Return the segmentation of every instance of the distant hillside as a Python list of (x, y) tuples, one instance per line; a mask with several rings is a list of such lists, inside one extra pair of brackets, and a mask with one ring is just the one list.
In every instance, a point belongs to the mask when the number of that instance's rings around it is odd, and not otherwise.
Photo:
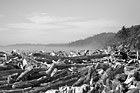
[(99, 48), (103, 48), (107, 46), (108, 46), (109, 42), (109, 41), (113, 39), (115, 35), (115, 33), (100, 33), (102, 34), (98, 34), (87, 38), (75, 41), (68, 44), (69, 46), (76, 47), (90, 47)]
[(132, 26), (127, 28), (124, 26), (115, 34), (116, 33), (103, 33), (96, 35), (95, 35), (91, 37), (80, 40), (79, 40), (69, 43), (69, 46), (76, 46), (87, 47), (87, 46), (96, 48), (100, 49), (98, 48), (103, 48), (107, 46), (111, 46), (116, 45), (116, 46), (123, 45), (128, 46), (128, 48), (133, 49), (140, 49), (140, 25), (134, 25), (136, 26)]
[(71, 42), (71, 43), (55, 44), (31, 44), (29, 43), (25, 44), (27, 43), (23, 44), (14, 44), (5, 46), (1, 46), (0, 48), (5, 50), (10, 49), (10, 50), (12, 49), (27, 50), (73, 50), (88, 49), (97, 49), (102, 48), (108, 45), (108, 43), (115, 35), (115, 33), (100, 33), (102, 34), (98, 34), (84, 39)]
[(134, 25), (136, 26), (132, 26), (128, 28), (127, 29), (124, 25), (120, 31), (118, 31), (118, 32), (114, 37), (111, 43), (114, 44), (118, 45), (122, 44), (127, 46), (131, 49), (140, 49), (140, 25)]
[(81, 40), (74, 41), (70, 43), (56, 44), (17, 44), (5, 46), (0, 46), (0, 49), (11, 49), (15, 48), (16, 49), (20, 49), (25, 50), (23, 49), (30, 50), (32, 49), (37, 50), (41, 50), (39, 49), (46, 50), (44, 49), (49, 50), (56, 50), (54, 49), (61, 50), (70, 50), (74, 49), (72, 50), (83, 49), (98, 49), (103, 48), (107, 46), (111, 46), (114, 45), (118, 46), (123, 44), (124, 45), (128, 46), (131, 49), (140, 49), (140, 25), (134, 25), (136, 26), (132, 26), (128, 28), (127, 29), (124, 25), (117, 33), (103, 33), (95, 35), (92, 36), (84, 39), (79, 39)]
[(36, 46), (49, 47), (58, 47), (56, 46), (60, 47), (63, 46), (67, 46), (67, 43), (59, 44), (35, 44), (26, 43), (22, 44), (14, 44), (8, 45), (6, 46), (13, 47), (26, 47), (31, 46), (29, 47)]

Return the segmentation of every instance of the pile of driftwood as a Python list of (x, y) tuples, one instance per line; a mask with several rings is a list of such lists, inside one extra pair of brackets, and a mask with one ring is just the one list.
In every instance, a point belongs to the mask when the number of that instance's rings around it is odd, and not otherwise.
[[(139, 74), (140, 68), (139, 62), (135, 54), (132, 58), (131, 53), (129, 54), (125, 52), (121, 53), (120, 51), (113, 51), (113, 52), (109, 54), (101, 53), (94, 53), (88, 54), (89, 51), (84, 52), (86, 53), (80, 54), (74, 54), (78, 56), (63, 55), (59, 56), (60, 55), (51, 55), (51, 53), (42, 52), (32, 53), (26, 53), (13, 51), (10, 53), (2, 52), (1, 54), (3, 58), (3, 60), (1, 60), (0, 69), (0, 93), (58, 93), (112, 93), (140, 93), (135, 91), (139, 91), (140, 87), (140, 72)], [(63, 54), (62, 51), (61, 54)]]

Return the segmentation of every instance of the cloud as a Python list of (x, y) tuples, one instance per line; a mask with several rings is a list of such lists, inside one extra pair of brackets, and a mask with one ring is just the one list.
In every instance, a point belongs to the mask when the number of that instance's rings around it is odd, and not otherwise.
[[(26, 16), (26, 18), (31, 21), (19, 23), (19, 22), (12, 23), (8, 23), (4, 25), (5, 27), (9, 29), (8, 32), (5, 31), (2, 36), (4, 36), (10, 37), (12, 34), (14, 37), (15, 42), (16, 41), (20, 40), (18, 41), (25, 43), (23, 42), (41, 43), (54, 43), (74, 41), (76, 40), (85, 38), (91, 36), (95, 34), (98, 34), (106, 31), (107, 32), (111, 32), (113, 27), (113, 29), (121, 25), (121, 23), (115, 20), (105, 19), (95, 19), (95, 20), (91, 18), (92, 19), (80, 18), (78, 20), (78, 17), (59, 17), (49, 16), (45, 14), (41, 13), (38, 17), (32, 15), (32, 16)], [(2, 29), (2, 28), (0, 28), (1, 31)]]
[[(83, 36), (85, 36), (102, 32), (111, 32), (111, 29), (116, 27), (120, 27), (122, 26), (121, 23), (115, 20), (107, 19), (95, 19), (89, 18), (91, 19), (76, 17), (63, 17), (51, 16), (46, 13), (34, 13), (32, 14), (24, 15), (25, 18), (29, 20), (29, 22), (17, 23), (10, 23), (6, 24), (6, 28), (7, 27), (12, 30), (19, 31), (29, 31), (31, 32), (36, 31), (38, 33), (44, 33), (42, 34), (48, 33), (46, 34), (51, 33), (51, 35), (57, 34), (60, 33), (64, 34), (63, 33), (67, 34), (67, 33), (72, 36), (75, 34)], [(39, 32), (42, 31), (44, 32)]]
[(122, 25), (118, 22), (114, 20), (100, 19), (98, 20), (88, 20), (84, 21), (86, 20), (82, 21), (70, 22), (60, 23), (62, 24), (69, 25), (81, 28), (100, 28), (113, 27)]
[(34, 14), (25, 15), (26, 18), (30, 21), (34, 23), (51, 23), (62, 22), (76, 20), (80, 18), (78, 17), (62, 17), (50, 16), (46, 13), (32, 13)]
[(34, 30), (38, 30), (51, 29), (55, 29), (66, 28), (67, 26), (60, 25), (50, 24), (43, 24), (29, 23), (11, 23), (6, 25), (10, 28), (17, 29), (21, 29)]
[(15, 29), (26, 30), (45, 30), (50, 29), (48, 30), (53, 29), (51, 30), (59, 29), (70, 28), (74, 25), (69, 24), (65, 24), (65, 22), (69, 22), (76, 21), (81, 18), (79, 17), (60, 17), (50, 16), (46, 14), (48, 13), (34, 13), (30, 14), (26, 14), (22, 15), (27, 19), (30, 21), (29, 22), (15, 23), (8, 23), (5, 25), (9, 28)]
[[(62, 19), (64, 20), (65, 18), (61, 18), (61, 22), (60, 19), (58, 19), (52, 20), (51, 18), (49, 19), (53, 21), (48, 21), (48, 22), (48, 23), (43, 23), (43, 22), (40, 21), (41, 23), (38, 22), (37, 24), (37, 22), (33, 23), (32, 22), (28, 23), (11, 23), (7, 24), (7, 27), (15, 29), (22, 29), (33, 30), (31, 29), (36, 30), (45, 30), (50, 29), (54, 30), (59, 29), (79, 29), (80, 32), (80, 29), (91, 29), (89, 28), (97, 29), (106, 28), (113, 27), (117, 27), (121, 25), (120, 23), (114, 20), (101, 19), (97, 20), (83, 20), (69, 21), (71, 20), (67, 21), (69, 20), (65, 21), (62, 21)], [(54, 22), (55, 23), (50, 23), (49, 22)]]
[(28, 21), (29, 19), (29, 22), (19, 23), (10, 23), (6, 25), (10, 28), (16, 29), (33, 30), (31, 29), (36, 30), (48, 30), (46, 29), (56, 30), (57, 28), (57, 31), (62, 29), (66, 29), (67, 33), (69, 30), (67, 29), (71, 29), (71, 31), (76, 29), (78, 32), (78, 28), (80, 32), (81, 29), (98, 29), (112, 27), (116, 27), (120, 26), (120, 22), (115, 21), (117, 20), (103, 19), (94, 19), (90, 18), (90, 19), (78, 17), (65, 17), (51, 16), (46, 13), (33, 13), (29, 14), (25, 14), (23, 15)]

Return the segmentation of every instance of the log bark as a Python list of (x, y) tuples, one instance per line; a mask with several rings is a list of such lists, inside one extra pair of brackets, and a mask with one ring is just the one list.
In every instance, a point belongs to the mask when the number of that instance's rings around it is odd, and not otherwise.
[(29, 62), (34, 65), (37, 66), (40, 64), (45, 66), (46, 68), (47, 66), (41, 62), (39, 62), (36, 60), (30, 57), (29, 57), (26, 55), (22, 53), (21, 52), (21, 56), (27, 60), (27, 62)]
[(12, 89), (12, 84), (3, 84), (5, 85), (0, 85), (0, 90), (8, 90)]
[(19, 74), (18, 73), (14, 73), (14, 74), (8, 76), (7, 79), (7, 83), (12, 83), (16, 82), (16, 80)]
[(17, 89), (5, 90), (1, 90), (0, 93), (26, 93), (24, 92), (28, 93), (29, 90), (30, 92), (31, 88), (27, 88), (25, 89)]
[(38, 85), (44, 81), (45, 81), (50, 77), (44, 77), (46, 76), (42, 77), (41, 78), (28, 81), (24, 81), (16, 82), (13, 84), (12, 88), (21, 88), (34, 87)]
[(69, 74), (67, 70), (62, 70), (62, 72), (54, 74), (50, 79), (52, 81), (66, 76)]
[(78, 79), (81, 75), (78, 73), (73, 73), (75, 74), (71, 74), (67, 76), (63, 77), (57, 79), (52, 81), (52, 82), (47, 83), (43, 82), (46, 84), (41, 84), (41, 86), (45, 86), (58, 82), (63, 80), (64, 81), (69, 80), (69, 79), (77, 77)]
[(84, 82), (85, 83), (89, 84), (89, 83), (91, 79), (92, 74), (96, 75), (95, 74), (95, 68), (93, 71), (93, 67), (89, 67), (88, 71), (88, 75), (87, 73), (86, 78)]
[(56, 64), (54, 62), (46, 72), (46, 75), (51, 76), (51, 74), (56, 67)]
[(6, 70), (15, 69), (13, 66), (9, 65), (0, 64), (0, 71)]
[(47, 71), (41, 71), (39, 72), (34, 73), (28, 77), (28, 80), (38, 79), (44, 76), (47, 76), (45, 72)]
[(7, 80), (7, 76), (1, 76), (0, 78), (0, 82), (2, 80)]
[[(15, 88), (21, 88), (34, 87), (41, 84), (41, 83), (45, 83), (53, 81), (60, 78), (61, 77), (62, 78), (63, 77), (64, 80), (65, 78), (63, 76), (66, 76), (67, 75), (67, 71), (63, 71), (63, 72), (53, 76), (54, 77), (51, 77), (45, 76), (38, 79), (36, 79), (28, 81), (19, 82), (15, 82), (12, 87)], [(74, 75), (73, 74), (73, 76), (74, 76)]]
[(58, 69), (63, 69), (73, 67), (82, 68), (80, 67), (85, 67), (93, 64), (59, 64), (61, 65), (57, 64), (56, 67)]
[(46, 58), (50, 60), (54, 60), (57, 61), (59, 59), (68, 59), (74, 61), (75, 61), (79, 60), (77, 61), (82, 60), (86, 60), (93, 59), (106, 57), (111, 55), (109, 54), (96, 54), (89, 56), (82, 56), (70, 57), (66, 57), (56, 56), (52, 56), (48, 54), (39, 54), (39, 53), (36, 55), (32, 55), (35, 57), (41, 57)]
[(6, 76), (16, 73), (21, 73), (25, 71), (26, 70), (18, 69), (12, 69), (10, 70), (0, 71), (0, 76)]
[(79, 79), (76, 77), (65, 81), (64, 80), (51, 84), (47, 86), (41, 87), (34, 90), (29, 91), (29, 93), (34, 93), (45, 92), (50, 89), (56, 89), (62, 86), (68, 85), (66, 84), (73, 82), (75, 82)]
[(85, 77), (80, 77), (77, 82), (76, 82), (71, 86), (81, 86), (83, 84), (85, 79), (87, 78)]
[(0, 80), (0, 85), (7, 84), (7, 81), (5, 80), (1, 81)]
[(48, 70), (45, 68), (33, 68), (35, 69), (31, 69), (27, 70), (20, 74), (16, 80), (17, 81), (23, 80), (27, 80), (28, 76), (36, 72)]

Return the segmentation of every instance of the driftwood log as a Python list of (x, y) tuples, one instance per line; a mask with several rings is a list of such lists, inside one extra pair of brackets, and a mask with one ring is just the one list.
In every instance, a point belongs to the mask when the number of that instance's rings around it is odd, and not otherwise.
[(0, 64), (0, 71), (8, 70), (12, 69), (16, 69), (11, 65)]
[(46, 68), (35, 68), (27, 70), (22, 73), (17, 77), (16, 81), (25, 80), (27, 80), (28, 76), (36, 72), (42, 71), (46, 71), (48, 69)]
[(93, 73), (95, 74), (95, 69), (92, 68), (94, 67), (89, 67), (88, 71), (88, 75), (87, 73), (86, 78), (84, 82), (85, 83), (89, 84), (90, 81)]
[(59, 59), (68, 59), (74, 61), (82, 60), (86, 60), (93, 59), (106, 57), (111, 55), (109, 54), (96, 54), (89, 56), (82, 56), (70, 57), (66, 57), (56, 56), (52, 56), (48, 54), (46, 54), (36, 53), (32, 55), (35, 57), (42, 57), (48, 59), (57, 61)]
[(26, 88), (24, 89), (17, 89), (5, 90), (1, 90), (0, 93), (26, 93), (24, 92), (28, 93), (29, 90), (31, 90), (31, 88)]
[(59, 79), (59, 78), (67, 75), (67, 73), (68, 72), (64, 71), (60, 73), (56, 75), (55, 75), (52, 77), (44, 76), (38, 79), (31, 80), (25, 81), (15, 82), (12, 87), (15, 88), (21, 88), (34, 87), (41, 84), (42, 83), (46, 83), (51, 82), (57, 79)]
[(12, 70), (8, 70), (0, 71), (0, 76), (6, 76), (16, 73), (21, 73), (26, 70), (18, 69), (10, 69)]
[(0, 85), (0, 90), (8, 90), (12, 89), (12, 84), (3, 84), (5, 85)]
[(78, 79), (76, 76), (75, 78), (69, 79), (64, 81), (64, 80), (57, 82), (53, 83), (43, 87), (35, 88), (35, 89), (28, 92), (29, 93), (38, 93), (42, 91), (43, 92), (44, 92), (50, 89), (56, 89), (62, 86), (64, 86), (72, 82), (76, 82)]
[(74, 83), (73, 86), (81, 86), (84, 82), (86, 78), (87, 77), (80, 77), (77, 82)]

